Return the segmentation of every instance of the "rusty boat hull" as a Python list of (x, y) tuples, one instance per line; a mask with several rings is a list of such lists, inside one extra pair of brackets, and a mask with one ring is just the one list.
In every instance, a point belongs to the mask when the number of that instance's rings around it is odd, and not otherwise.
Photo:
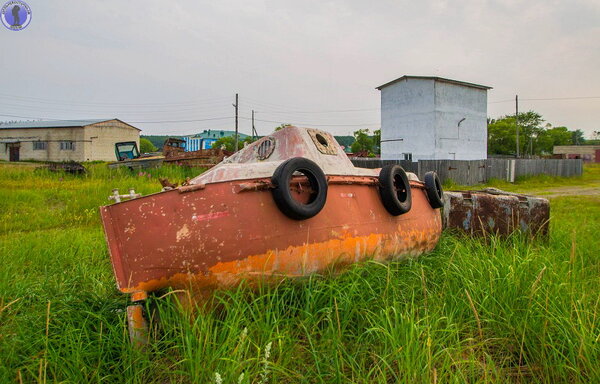
[[(206, 289), (236, 286), (243, 280), (249, 281), (303, 276), (367, 259), (384, 260), (418, 255), (433, 250), (441, 236), (442, 222), (440, 208), (433, 208), (429, 201), (425, 184), (409, 172), (408, 177), (412, 198), (412, 208), (406, 214), (392, 215), (384, 206), (380, 192), (379, 170), (355, 168), (331, 135), (323, 131), (290, 127), (255, 142), (191, 181), (189, 185), (99, 208), (118, 288), (123, 292), (134, 294), (155, 291), (168, 287)], [(274, 201), (272, 176), (275, 169), (285, 161), (297, 157), (312, 159), (321, 167), (326, 177), (326, 200), (322, 209), (315, 216), (301, 220), (289, 218)], [(307, 179), (294, 173), (291, 182), (298, 190), (299, 195), (311, 193), (309, 188), (302, 188)]]
[(302, 221), (292, 220), (280, 212), (276, 206), (268, 189), (244, 190), (249, 182), (227, 182), (207, 185), (203, 188), (189, 191), (173, 190), (100, 208), (118, 287), (123, 292), (153, 291), (167, 287), (181, 288), (194, 287), (225, 287), (237, 284), (240, 280), (269, 277), (296, 277), (322, 271), (332, 266), (353, 263), (368, 258), (382, 260), (396, 257), (415, 256), (433, 249), (437, 244), (441, 231), (441, 218), (438, 210), (430, 207), (421, 184), (412, 182), (413, 207), (409, 213), (399, 216), (391, 216), (382, 205), (374, 180), (365, 177), (362, 184), (345, 184), (343, 179), (330, 181), (327, 203), (318, 216)]

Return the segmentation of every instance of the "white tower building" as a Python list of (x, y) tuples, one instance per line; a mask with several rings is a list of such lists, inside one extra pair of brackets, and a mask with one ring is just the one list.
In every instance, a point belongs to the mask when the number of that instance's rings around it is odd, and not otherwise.
[(492, 87), (437, 77), (417, 76), (403, 76), (376, 88), (381, 91), (381, 158), (385, 160), (397, 159), (414, 161), (432, 159), (478, 160), (487, 158), (487, 91)]

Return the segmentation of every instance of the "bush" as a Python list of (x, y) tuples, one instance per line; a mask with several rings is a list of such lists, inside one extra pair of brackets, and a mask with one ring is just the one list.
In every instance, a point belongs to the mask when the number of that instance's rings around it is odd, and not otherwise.
[(158, 150), (149, 139), (144, 138), (140, 138), (140, 153), (145, 153), (154, 152)]

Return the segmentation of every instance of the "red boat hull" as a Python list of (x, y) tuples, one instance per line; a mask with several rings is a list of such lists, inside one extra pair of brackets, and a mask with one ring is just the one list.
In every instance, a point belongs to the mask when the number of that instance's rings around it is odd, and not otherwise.
[(154, 291), (165, 287), (184, 288), (190, 287), (209, 288), (234, 286), (242, 280), (301, 276), (370, 258), (381, 260), (406, 256), (415, 256), (433, 249), (439, 240), (442, 227), (439, 209), (431, 208), (421, 182), (411, 181), (412, 197), (412, 208), (408, 213), (398, 216), (390, 215), (383, 206), (377, 188), (377, 178), (364, 176), (329, 176), (327, 201), (322, 211), (310, 219), (299, 221), (288, 218), (277, 207), (268, 188), (269, 179), (231, 181), (185, 187), (103, 207), (101, 213), (112, 262), (119, 289), (127, 293)]

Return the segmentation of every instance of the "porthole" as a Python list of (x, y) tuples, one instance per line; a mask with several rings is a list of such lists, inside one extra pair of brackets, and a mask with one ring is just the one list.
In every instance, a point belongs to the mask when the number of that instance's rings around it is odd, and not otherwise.
[(337, 155), (336, 144), (332, 136), (324, 132), (313, 129), (306, 129), (319, 152), (329, 155)]
[(316, 134), (315, 136), (318, 142), (325, 147), (328, 147), (329, 143), (328, 143), (327, 139), (320, 134)]
[(275, 140), (270, 137), (266, 137), (261, 143), (257, 145), (256, 150), (256, 155), (259, 160), (264, 160), (271, 156), (274, 150), (275, 146)]

